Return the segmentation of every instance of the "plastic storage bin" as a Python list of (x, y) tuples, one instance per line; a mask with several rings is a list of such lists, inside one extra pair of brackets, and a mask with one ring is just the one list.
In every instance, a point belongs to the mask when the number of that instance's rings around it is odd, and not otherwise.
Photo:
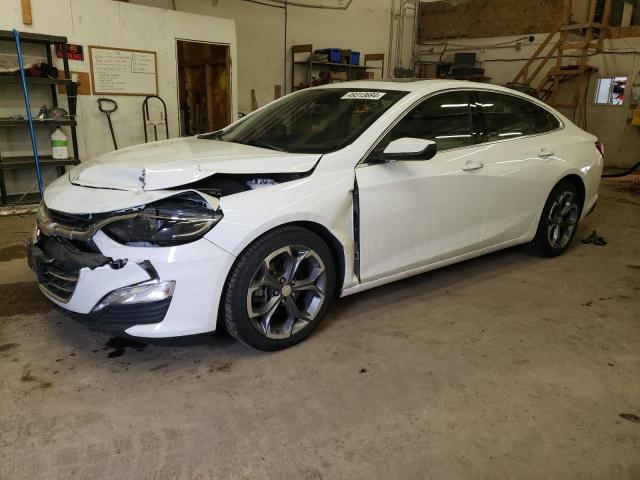
[(328, 56), (328, 61), (334, 63), (339, 63), (341, 60), (341, 49), (337, 48), (330, 48), (328, 49), (318, 49), (314, 51), (314, 53), (323, 54), (327, 54)]

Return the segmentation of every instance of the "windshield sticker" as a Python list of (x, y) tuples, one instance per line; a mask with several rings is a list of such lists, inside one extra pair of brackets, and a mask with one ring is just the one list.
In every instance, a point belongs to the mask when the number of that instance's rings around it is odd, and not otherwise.
[(382, 98), (387, 92), (376, 92), (356, 91), (352, 91), (354, 92), (349, 92), (340, 98), (343, 99), (350, 99), (371, 100), (378, 100)]

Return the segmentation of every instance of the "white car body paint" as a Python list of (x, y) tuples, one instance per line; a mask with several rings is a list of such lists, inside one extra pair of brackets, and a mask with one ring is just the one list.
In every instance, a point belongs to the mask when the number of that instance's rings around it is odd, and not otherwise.
[[(225, 217), (199, 241), (174, 247), (133, 247), (116, 243), (100, 230), (93, 239), (104, 256), (129, 261), (124, 269), (107, 271), (108, 267), (82, 269), (78, 286), (67, 304), (51, 299), (68, 310), (86, 314), (107, 294), (119, 287), (135, 284), (149, 277), (138, 264), (149, 259), (163, 281), (176, 280), (176, 289), (167, 314), (160, 324), (132, 326), (126, 332), (133, 336), (166, 337), (215, 331), (224, 284), (236, 257), (259, 236), (278, 226), (293, 222), (310, 222), (330, 233), (337, 241), (344, 257), (343, 277), (338, 279), (343, 296), (533, 239), (545, 200), (557, 182), (567, 175), (577, 175), (585, 186), (583, 217), (596, 203), (603, 159), (594, 146), (596, 138), (573, 125), (567, 118), (537, 100), (501, 87), (466, 82), (434, 81), (403, 83), (365, 81), (326, 85), (318, 88), (366, 88), (409, 92), (379, 118), (359, 137), (344, 149), (323, 155), (291, 154), (212, 140), (189, 138), (142, 145), (109, 154), (80, 166), (54, 182), (45, 192), (44, 202), (49, 209), (70, 213), (100, 213), (135, 207), (190, 190), (189, 184), (216, 173), (243, 173), (268, 178), (269, 174), (314, 171), (303, 178), (217, 198), (202, 194), (214, 209), (220, 208)], [(444, 151), (427, 161), (395, 161), (373, 164), (362, 163), (372, 148), (401, 115), (426, 96), (452, 89), (488, 90), (516, 95), (546, 108), (564, 123), (561, 129), (549, 133), (480, 144)], [(359, 189), (360, 223), (360, 279), (355, 271), (353, 192), (356, 181)]]
[(311, 169), (319, 159), (321, 155), (283, 153), (266, 150), (262, 148), (219, 141), (212, 152), (211, 144), (195, 137), (172, 139), (134, 146), (102, 155), (90, 162), (84, 163), (74, 168), (70, 173), (71, 182), (75, 185), (98, 188), (151, 191), (164, 189), (194, 182), (216, 173), (230, 173), (269, 174), (285, 172), (304, 172)]

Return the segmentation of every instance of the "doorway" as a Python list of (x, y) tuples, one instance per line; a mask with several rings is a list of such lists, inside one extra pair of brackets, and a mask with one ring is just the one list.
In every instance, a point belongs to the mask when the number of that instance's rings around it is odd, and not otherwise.
[(230, 47), (226, 45), (181, 40), (177, 40), (178, 80), (178, 92), (180, 111), (180, 136), (189, 136), (218, 130), (231, 123), (231, 76)]

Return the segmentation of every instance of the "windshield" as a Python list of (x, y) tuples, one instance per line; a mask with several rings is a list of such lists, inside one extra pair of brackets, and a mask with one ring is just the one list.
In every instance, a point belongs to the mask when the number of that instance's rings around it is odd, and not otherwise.
[(280, 151), (294, 153), (326, 153), (338, 150), (350, 144), (358, 137), (377, 119), (408, 92), (370, 89), (332, 88), (305, 90), (287, 97), (281, 101), (275, 102), (228, 129), (221, 135), (208, 135), (203, 137), (212, 139), (255, 146)]

